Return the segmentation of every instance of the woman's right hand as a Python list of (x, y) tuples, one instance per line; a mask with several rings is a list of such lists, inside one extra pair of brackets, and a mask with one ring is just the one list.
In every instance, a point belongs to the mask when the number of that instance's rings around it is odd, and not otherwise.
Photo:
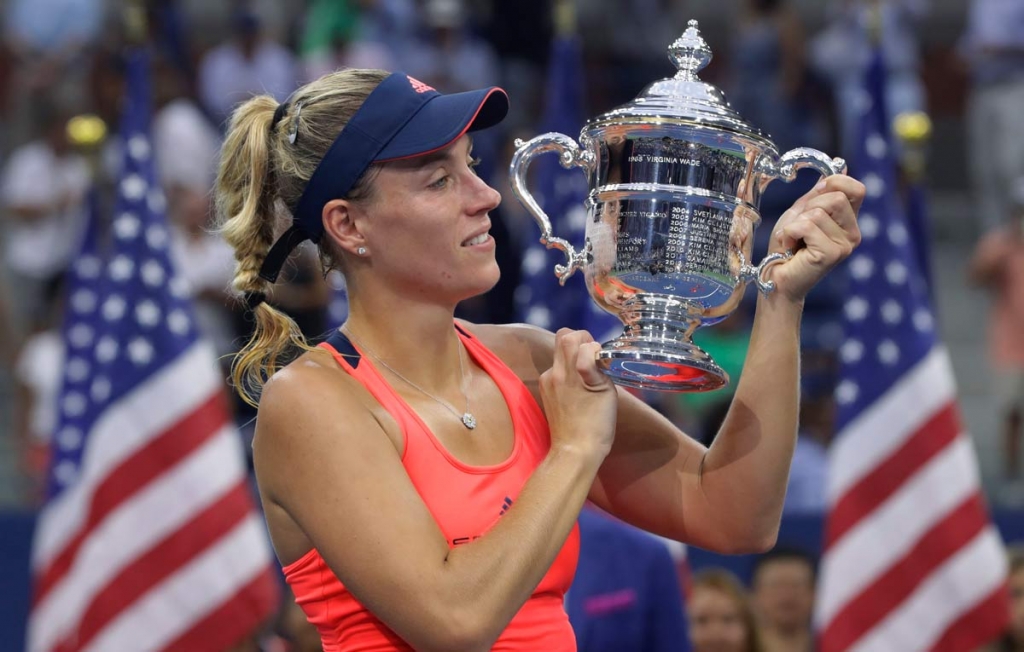
[(614, 440), (617, 412), (617, 391), (610, 378), (597, 368), (596, 355), (601, 347), (588, 332), (562, 329), (556, 334), (553, 365), (540, 376), (540, 391), (550, 428), (552, 449), (559, 447), (580, 451), (597, 456), (602, 460), (608, 453)]

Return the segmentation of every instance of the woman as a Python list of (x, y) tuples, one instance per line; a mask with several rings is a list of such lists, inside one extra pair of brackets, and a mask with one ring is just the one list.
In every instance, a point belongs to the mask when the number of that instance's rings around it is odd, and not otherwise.
[[(453, 321), (457, 302), (487, 291), (499, 278), (488, 216), (500, 196), (473, 173), (471, 131), (497, 124), (508, 110), (505, 92), (495, 88), (446, 96), (403, 74), (349, 69), (313, 81), (280, 106), (268, 97), (256, 97), (236, 110), (222, 155), (217, 194), (226, 237), (237, 252), (236, 288), (245, 294), (257, 320), (254, 338), (237, 359), (233, 380), (250, 401), (262, 387), (254, 446), (255, 467), (269, 529), (288, 582), (329, 650), (566, 650), (575, 647), (563, 604), (577, 556), (576, 518), (586, 498), (624, 520), (664, 536), (727, 552), (766, 550), (775, 540), (796, 429), (799, 321), (803, 296), (824, 273), (850, 252), (859, 238), (854, 216), (865, 191), (860, 183), (838, 175), (801, 201), (784, 220), (775, 248), (800, 248), (792, 260), (773, 269), (780, 290), (760, 303), (745, 371), (722, 433), (708, 452), (640, 401), (613, 386), (594, 364), (598, 346), (586, 332), (549, 333), (525, 326), (485, 326)], [(345, 272), (351, 315), (329, 341), (278, 370), (278, 361), (297, 334), (292, 324), (263, 301), (290, 249), (306, 238), (317, 242), (325, 262)], [(290, 214), (290, 225), (280, 238), (277, 216)]]
[(735, 576), (723, 569), (709, 569), (696, 574), (693, 579), (687, 605), (687, 612), (693, 652), (763, 652), (752, 608), (743, 586)]

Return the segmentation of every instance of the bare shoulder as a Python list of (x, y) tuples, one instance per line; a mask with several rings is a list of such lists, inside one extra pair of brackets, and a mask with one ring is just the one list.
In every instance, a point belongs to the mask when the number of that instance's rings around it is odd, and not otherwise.
[[(299, 417), (312, 411), (320, 415), (325, 410), (331, 410), (335, 402), (349, 403), (348, 408), (356, 407), (351, 403), (359, 403), (355, 389), (360, 386), (358, 382), (338, 367), (328, 352), (319, 350), (305, 353), (272, 376), (264, 385), (259, 404), (259, 422), (271, 424), (279, 420)], [(332, 400), (326, 401), (329, 396)]]
[(275, 498), (280, 495), (281, 478), (304, 466), (309, 457), (326, 455), (343, 448), (352, 437), (379, 436), (385, 433), (393, 442), (400, 441), (394, 421), (359, 382), (339, 367), (327, 351), (312, 351), (304, 354), (275, 374), (265, 385), (260, 400), (253, 449), (257, 475), (263, 487)]
[(459, 324), (473, 335), (524, 380), (535, 378), (552, 366), (555, 337), (550, 331), (527, 324), (475, 324), (459, 320)]

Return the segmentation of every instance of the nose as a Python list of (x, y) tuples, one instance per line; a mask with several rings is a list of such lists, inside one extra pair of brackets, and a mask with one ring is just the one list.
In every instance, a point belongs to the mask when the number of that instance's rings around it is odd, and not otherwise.
[(471, 188), (470, 199), (470, 208), (469, 212), (472, 214), (485, 213), (495, 209), (500, 203), (502, 198), (499, 192), (490, 186), (481, 178), (473, 173), (470, 183)]

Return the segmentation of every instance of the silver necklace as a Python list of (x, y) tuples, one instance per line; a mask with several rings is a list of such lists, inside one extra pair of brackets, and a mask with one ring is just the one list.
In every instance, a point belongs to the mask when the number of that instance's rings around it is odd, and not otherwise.
[(365, 350), (373, 359), (396, 376), (445, 408), (457, 417), (467, 429), (475, 429), (477, 425), (476, 417), (470, 412), (470, 402), (469, 397), (463, 389), (465, 375), (463, 349), (462, 341), (458, 341), (458, 349), (460, 364), (460, 388), (466, 401), (465, 411), (461, 414), (448, 402), (434, 395), (403, 375), (388, 364), (370, 348), (353, 336), (347, 326), (342, 326), (341, 330), (361, 348)]

